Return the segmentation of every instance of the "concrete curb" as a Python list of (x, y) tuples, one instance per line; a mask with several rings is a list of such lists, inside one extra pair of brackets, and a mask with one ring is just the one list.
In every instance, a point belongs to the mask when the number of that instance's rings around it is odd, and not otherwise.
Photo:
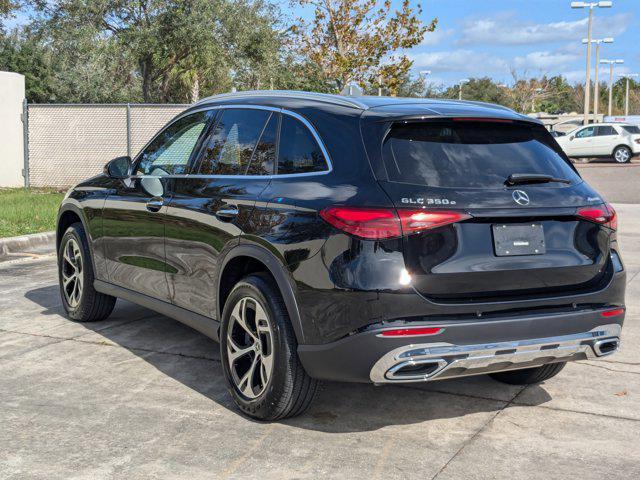
[(0, 260), (6, 259), (13, 254), (17, 254), (29, 252), (37, 249), (39, 253), (52, 253), (55, 249), (55, 231), (12, 237), (0, 238)]

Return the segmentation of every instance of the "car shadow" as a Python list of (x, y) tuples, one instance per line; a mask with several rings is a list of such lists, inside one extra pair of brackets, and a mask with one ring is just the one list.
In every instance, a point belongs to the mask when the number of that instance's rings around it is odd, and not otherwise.
[[(377, 430), (389, 425), (415, 424), (427, 421), (461, 417), (484, 412), (494, 412), (503, 408), (522, 388), (499, 383), (485, 376), (399, 386), (380, 386), (331, 382), (323, 382), (310, 410), (302, 416), (281, 422), (296, 428), (332, 433), (360, 432)], [(216, 342), (174, 320), (123, 300), (119, 300), (112, 314), (105, 322), (77, 323), (68, 320), (79, 329), (72, 335), (75, 340), (100, 344), (111, 343), (126, 349), (161, 372), (237, 415), (241, 415), (226, 388)], [(28, 290), (24, 297), (46, 309), (41, 313), (63, 315), (57, 285)], [(529, 398), (536, 398), (540, 404), (552, 399), (541, 385), (527, 387), (538, 391)]]

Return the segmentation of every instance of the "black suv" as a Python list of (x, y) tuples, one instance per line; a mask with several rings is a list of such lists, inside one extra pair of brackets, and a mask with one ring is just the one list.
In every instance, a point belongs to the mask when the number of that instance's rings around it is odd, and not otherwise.
[(480, 374), (513, 384), (540, 382), (557, 374), (567, 361), (605, 356), (617, 350), (624, 316), (625, 272), (616, 242), (616, 213), (581, 177), (540, 122), (499, 106), (478, 103), (377, 97), (345, 97), (310, 93), (261, 91), (222, 95), (200, 101), (172, 120), (133, 160), (126, 156), (111, 160), (103, 173), (72, 188), (61, 206), (57, 230), (61, 295), (68, 315), (79, 322), (105, 319), (119, 296), (176, 319), (219, 341), (222, 365), (233, 398), (242, 411), (255, 418), (271, 420), (299, 414), (309, 407), (321, 379), (382, 384), (417, 382)]

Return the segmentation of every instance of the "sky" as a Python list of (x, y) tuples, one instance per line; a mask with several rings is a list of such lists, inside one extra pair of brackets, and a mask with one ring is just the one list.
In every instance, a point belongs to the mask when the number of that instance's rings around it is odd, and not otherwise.
[[(588, 9), (570, 9), (570, 0), (424, 0), (422, 18), (425, 22), (436, 16), (439, 20), (435, 32), (427, 34), (422, 44), (406, 52), (414, 62), (414, 73), (424, 70), (432, 70), (429, 80), (435, 84), (451, 85), (463, 78), (487, 76), (504, 83), (512, 83), (511, 69), (516, 69), (521, 76), (553, 75), (562, 74), (572, 83), (584, 82), (586, 67), (586, 46), (580, 41), (587, 36)], [(613, 0), (613, 8), (594, 8), (593, 38), (614, 37), (614, 44), (601, 44), (601, 59), (622, 58), (626, 63), (615, 67), (615, 73), (640, 73), (640, 0)], [(599, 78), (608, 81), (608, 65), (604, 65), (607, 74)]]
[[(434, 33), (427, 33), (422, 43), (405, 53), (413, 60), (412, 74), (418, 75), (420, 71), (432, 70), (427, 80), (435, 86), (456, 84), (462, 78), (489, 76), (499, 82), (509, 84), (514, 81), (510, 71), (515, 69), (520, 77), (561, 74), (572, 83), (584, 82), (586, 66), (586, 47), (580, 41), (587, 36), (587, 9), (570, 9), (570, 0), (422, 0), (423, 11), (421, 18), (427, 25), (433, 17), (438, 17), (438, 25)], [(613, 8), (594, 8), (593, 38), (614, 37), (614, 44), (601, 44), (601, 58), (624, 59), (625, 65), (616, 65), (615, 74), (640, 73), (640, 0), (613, 0)], [(288, 18), (307, 17), (312, 13), (311, 7), (291, 9), (290, 0), (271, 0), (279, 3)], [(8, 27), (27, 21), (24, 13), (8, 23)], [(604, 65), (600, 77), (601, 81), (608, 81), (608, 66)], [(592, 60), (592, 80), (594, 76), (595, 60)], [(393, 0), (395, 6), (401, 0)], [(418, 0), (411, 0), (415, 6)]]

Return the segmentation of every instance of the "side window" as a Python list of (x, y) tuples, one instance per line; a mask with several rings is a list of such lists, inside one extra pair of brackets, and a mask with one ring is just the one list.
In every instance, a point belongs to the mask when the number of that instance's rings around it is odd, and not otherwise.
[(204, 111), (185, 116), (170, 125), (155, 138), (140, 155), (135, 171), (135, 175), (149, 175), (160, 176), (186, 174), (190, 156), (209, 119), (214, 114), (210, 111)]
[(611, 126), (598, 126), (597, 129), (597, 136), (606, 136), (617, 135), (617, 133), (613, 127)]
[(249, 165), (246, 171), (246, 175), (272, 175), (274, 172), (276, 152), (276, 142), (278, 125), (280, 114), (276, 113), (272, 113), (264, 129), (256, 147)]
[(328, 167), (323, 153), (315, 139), (307, 127), (300, 121), (286, 114), (282, 116), (279, 147), (277, 174), (293, 174), (326, 171)]
[(577, 132), (575, 136), (577, 138), (585, 138), (594, 136), (595, 127), (591, 126), (592, 127), (587, 127)]
[(198, 173), (202, 175), (242, 175), (246, 172), (259, 139), (271, 112), (263, 110), (251, 109), (227, 109), (222, 112), (218, 121), (207, 140), (201, 156)]

